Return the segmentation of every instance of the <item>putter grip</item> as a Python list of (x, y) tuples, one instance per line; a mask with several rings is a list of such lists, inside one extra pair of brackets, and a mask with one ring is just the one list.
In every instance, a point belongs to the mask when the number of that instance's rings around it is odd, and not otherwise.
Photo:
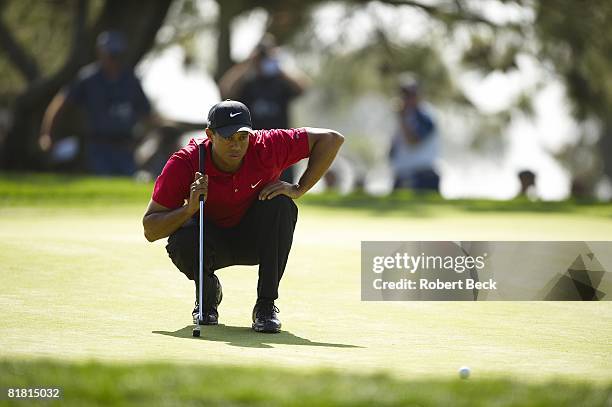
[[(202, 174), (206, 173), (205, 172), (206, 149), (206, 148), (203, 142), (202, 144), (199, 145), (199, 172)], [(203, 201), (204, 198), (201, 194), (198, 200)]]

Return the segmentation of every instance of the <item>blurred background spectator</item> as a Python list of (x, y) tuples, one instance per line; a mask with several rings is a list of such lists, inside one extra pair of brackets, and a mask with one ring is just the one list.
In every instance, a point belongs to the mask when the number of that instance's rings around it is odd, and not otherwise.
[[(603, 0), (592, 1), (587, 9), (570, 0), (562, 0), (555, 10), (540, 2), (504, 1), (434, 3), (425, 7), (416, 3), (380, 2), (220, 2), (212, 0), (159, 0), (144, 7), (138, 2), (28, 2), (9, 0), (2, 2), (0, 24), (0, 169), (17, 171), (58, 170), (57, 161), (72, 165), (67, 157), (82, 153), (84, 168), (93, 168), (82, 141), (78, 147), (71, 136), (83, 141), (93, 141), (92, 116), (81, 106), (85, 118), (42, 120), (52, 99), (63, 88), (67, 97), (78, 71), (94, 61), (98, 33), (110, 29), (124, 34), (128, 44), (121, 58), (129, 71), (135, 68), (154, 109), (165, 116), (200, 122), (211, 105), (229, 96), (224, 75), (240, 60), (254, 69), (242, 79), (258, 75), (263, 82), (265, 73), (290, 72), (287, 62), (295, 62), (313, 81), (305, 95), (289, 103), (292, 120), (286, 127), (309, 123), (342, 130), (348, 137), (342, 152), (350, 166), (325, 178), (328, 185), (347, 191), (362, 186), (367, 193), (384, 195), (397, 186), (432, 187), (440, 174), (439, 191), (444, 198), (512, 199), (517, 193), (517, 169), (528, 168), (537, 174), (538, 197), (544, 200), (573, 198), (612, 200), (612, 123), (610, 119), (612, 88), (600, 85), (610, 82), (611, 8)], [(391, 102), (400, 72), (415, 72), (423, 86), (427, 101), (435, 106), (434, 134), (440, 141), (440, 150), (427, 177), (401, 174), (400, 167), (419, 160), (387, 160), (391, 137), (395, 148), (414, 145), (401, 142), (392, 126), (398, 123)], [(138, 144), (136, 166), (154, 174), (173, 143), (180, 141), (181, 130), (157, 126)], [(266, 31), (273, 34), (283, 50), (261, 39)], [(89, 133), (77, 129), (80, 121)], [(137, 134), (141, 126), (135, 125), (130, 130)], [(560, 19), (556, 9), (567, 10)]]
[(535, 200), (537, 198), (536, 187), (536, 174), (530, 170), (523, 170), (518, 173), (518, 177), (520, 182), (521, 187), (520, 188), (519, 197), (522, 196), (526, 197), (531, 200)]
[[(219, 82), (220, 93), (223, 100), (228, 98), (241, 101), (249, 107), (252, 115), (254, 129), (290, 128), (289, 113), (289, 107), (292, 100), (303, 93), (307, 85), (307, 80), (303, 73), (296, 70), (290, 72), (282, 66), (279, 56), (280, 51), (272, 34), (267, 32), (246, 61), (235, 65), (222, 76)], [(281, 174), (281, 179), (291, 183), (295, 177), (294, 167), (290, 167)]]
[(392, 140), (389, 156), (393, 171), (394, 179), (393, 186), (394, 190), (401, 188), (409, 188), (421, 191), (428, 190), (437, 192), (439, 188), (439, 177), (435, 169), (435, 164), (439, 154), (439, 137), (437, 133), (437, 126), (431, 113), (421, 100), (421, 89), (417, 80), (412, 74), (402, 74), (399, 79), (400, 102), (398, 110), (398, 128)]
[[(87, 169), (98, 175), (133, 175), (136, 170), (134, 154), (138, 136), (136, 129), (138, 124), (147, 121), (159, 121), (152, 113), (150, 103), (143, 90), (140, 81), (135, 75), (133, 70), (125, 66), (122, 60), (123, 55), (127, 48), (127, 43), (122, 33), (115, 31), (104, 31), (97, 37), (97, 62), (83, 68), (76, 79), (65, 89), (56, 95), (50, 104), (44, 116), (41, 128), (40, 145), (44, 152), (53, 149), (52, 135), (57, 117), (68, 104), (76, 105), (85, 116), (86, 137), (83, 139)], [(77, 138), (68, 138), (61, 141), (53, 150), (52, 157), (58, 160), (69, 159), (77, 152)]]

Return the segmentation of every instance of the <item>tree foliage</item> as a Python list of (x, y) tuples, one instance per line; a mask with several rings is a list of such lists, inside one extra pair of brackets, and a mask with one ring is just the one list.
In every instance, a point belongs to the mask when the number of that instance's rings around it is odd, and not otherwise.
[(12, 80), (2, 93), (4, 108), (10, 111), (10, 119), (0, 131), (0, 141), (3, 153), (0, 158), (0, 167), (12, 169), (33, 169), (41, 167), (36, 142), (44, 111), (54, 94), (72, 79), (81, 67), (93, 61), (95, 39), (100, 32), (110, 29), (121, 30), (126, 36), (130, 45), (125, 57), (127, 65), (134, 66), (153, 45), (156, 34), (163, 22), (171, 0), (157, 0), (149, 3), (144, 8), (142, 2), (135, 0), (62, 0), (43, 2), (32, 0), (8, 0), (0, 3), (0, 39), (2, 43), (3, 65)]
[(595, 0), (587, 2), (565, 0), (543, 1), (536, 3), (536, 29), (541, 45), (542, 55), (551, 61), (556, 72), (564, 78), (570, 98), (574, 103), (576, 116), (584, 119), (593, 114), (603, 119), (609, 117), (612, 109), (612, 2), (604, 0)]
[[(550, 62), (555, 73), (562, 78), (566, 86), (569, 98), (573, 105), (576, 118), (584, 123), (584, 133), (582, 139), (572, 148), (567, 148), (562, 152), (564, 160), (575, 175), (574, 189), (577, 194), (591, 195), (601, 171), (612, 181), (612, 2), (604, 0), (595, 0), (587, 2), (566, 0), (543, 0), (535, 4), (536, 14), (535, 26), (540, 45), (541, 57)], [(594, 145), (592, 129), (594, 121), (599, 129), (599, 141)], [(590, 165), (593, 161), (599, 165)], [(586, 170), (593, 167), (593, 171)]]
[[(216, 43), (209, 46), (215, 49), (214, 77), (219, 78), (234, 62), (231, 57), (232, 25), (238, 17), (257, 9), (264, 9), (268, 16), (267, 30), (275, 34), (280, 43), (291, 47), (298, 53), (308, 54), (319, 63), (319, 85), (326, 89), (328, 102), (351, 99), (356, 93), (377, 90), (390, 95), (394, 86), (393, 76), (406, 70), (418, 73), (428, 85), (427, 94), (432, 100), (450, 102), (470, 110), (470, 103), (453, 81), (453, 74), (440, 54), (440, 49), (460, 33), (469, 34), (460, 62), (464, 69), (473, 69), (484, 73), (513, 71), (517, 66), (517, 56), (525, 53), (537, 57), (565, 82), (578, 120), (596, 119), (602, 124), (602, 148), (612, 137), (612, 23), (612, 2), (605, 0), (580, 1), (568, 0), (429, 0), (347, 0), (336, 3), (347, 8), (347, 15), (367, 8), (373, 3), (399, 9), (411, 8), (435, 23), (436, 35), (430, 35), (418, 41), (401, 42), (397, 40), (391, 27), (379, 22), (371, 38), (360, 47), (346, 52), (317, 43), (313, 15), (323, 0), (216, 0), (216, 20), (203, 21), (197, 9), (202, 3), (191, 0), (157, 0), (145, 3), (135, 0), (0, 0), (0, 107), (10, 110), (12, 127), (4, 129), (5, 135), (0, 137), (5, 155), (0, 163), (3, 168), (18, 168), (12, 157), (27, 157), (23, 167), (29, 168), (37, 161), (32, 141), (38, 130), (42, 113), (53, 94), (72, 78), (79, 68), (93, 59), (95, 37), (102, 29), (114, 28), (126, 31), (130, 44), (129, 63), (136, 64), (153, 45), (157, 31), (165, 24), (165, 43), (178, 42), (187, 48), (189, 55), (199, 52), (193, 38), (203, 29), (215, 31)], [(520, 11), (521, 18), (493, 18), (487, 11), (492, 3)], [(525, 92), (516, 102), (516, 108), (529, 112), (531, 95)], [(482, 117), (483, 126), (489, 129), (494, 120)], [(175, 11), (163, 22), (172, 2)]]

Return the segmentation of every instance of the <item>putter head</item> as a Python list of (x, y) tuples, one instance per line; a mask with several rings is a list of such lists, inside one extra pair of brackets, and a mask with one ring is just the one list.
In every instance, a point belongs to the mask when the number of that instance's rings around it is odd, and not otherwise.
[(192, 335), (194, 337), (200, 337), (200, 327), (201, 326), (197, 325), (193, 328)]

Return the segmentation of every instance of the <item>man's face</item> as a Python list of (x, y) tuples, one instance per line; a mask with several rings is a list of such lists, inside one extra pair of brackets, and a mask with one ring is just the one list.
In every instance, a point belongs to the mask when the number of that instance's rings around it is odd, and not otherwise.
[(116, 75), (121, 71), (122, 65), (121, 59), (121, 55), (116, 54), (112, 54), (108, 52), (98, 48), (98, 54), (97, 52), (98, 59), (104, 71), (108, 74), (112, 76)]
[(207, 128), (207, 134), (213, 145), (213, 149), (217, 157), (218, 157), (225, 163), (231, 166), (239, 164), (245, 155), (249, 144), (249, 134), (247, 131), (234, 133), (231, 137), (225, 138)]

